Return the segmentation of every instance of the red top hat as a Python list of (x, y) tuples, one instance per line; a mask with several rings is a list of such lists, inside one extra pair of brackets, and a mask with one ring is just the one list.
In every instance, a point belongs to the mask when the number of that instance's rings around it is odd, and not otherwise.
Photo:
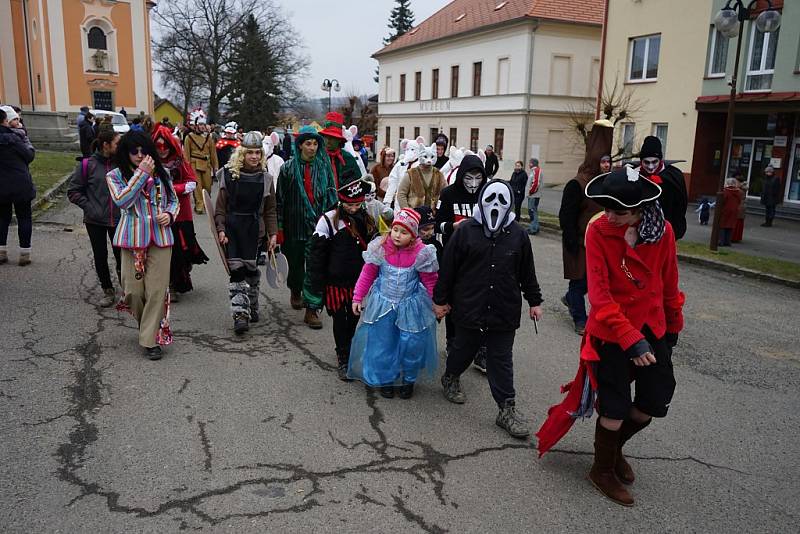
[(346, 140), (342, 132), (344, 118), (342, 114), (337, 112), (327, 112), (324, 123), (324, 129), (319, 132), (319, 134), (343, 140)]

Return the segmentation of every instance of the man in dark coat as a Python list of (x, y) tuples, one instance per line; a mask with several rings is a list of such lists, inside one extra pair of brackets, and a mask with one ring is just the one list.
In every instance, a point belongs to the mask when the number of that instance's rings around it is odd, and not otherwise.
[(587, 318), (584, 296), (587, 292), (585, 248), (584, 243), (586, 227), (593, 216), (604, 209), (601, 206), (585, 196), (585, 188), (589, 181), (600, 173), (600, 159), (611, 152), (613, 133), (613, 125), (607, 121), (597, 121), (589, 134), (585, 158), (578, 170), (578, 174), (565, 185), (559, 215), (559, 220), (562, 231), (562, 247), (564, 278), (569, 280), (568, 291), (560, 300), (567, 307), (573, 320), (576, 333), (583, 335)]
[(84, 119), (78, 127), (79, 129), (79, 139), (80, 149), (83, 157), (90, 157), (93, 151), (92, 144), (96, 137), (96, 133), (94, 127), (94, 122), (95, 118), (93, 114), (87, 113), (84, 117)]
[(775, 174), (773, 166), (767, 166), (764, 172), (763, 188), (761, 196), (761, 204), (765, 206), (765, 222), (760, 226), (767, 227), (772, 227), (775, 215), (776, 207), (782, 200), (782, 195), (781, 180)]
[(499, 162), (498, 157), (495, 152), (492, 145), (487, 145), (485, 152), (486, 156), (485, 167), (487, 175), (491, 180), (499, 170)]
[(654, 136), (647, 136), (644, 141), (640, 153), (641, 165), (638, 170), (644, 175), (660, 185), (662, 189), (662, 194), (658, 201), (661, 206), (665, 217), (672, 225), (676, 240), (681, 239), (686, 232), (686, 221), (685, 216), (688, 204), (688, 196), (684, 177), (682, 171), (676, 167), (664, 161), (662, 144), (659, 138)]
[(19, 265), (30, 265), (32, 226), (32, 215), (31, 202), (35, 197), (36, 192), (29, 169), (29, 165), (35, 157), (35, 150), (21, 125), (18, 114), (9, 106), (1, 106), (0, 111), (0, 168), (2, 168), (2, 187), (0, 187), (0, 264), (7, 262), (7, 238), (13, 210), (17, 217), (20, 252)]

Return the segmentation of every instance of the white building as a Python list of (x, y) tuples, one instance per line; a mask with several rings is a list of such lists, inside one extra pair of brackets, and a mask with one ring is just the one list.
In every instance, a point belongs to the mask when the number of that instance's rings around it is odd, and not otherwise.
[(429, 144), (439, 131), (448, 136), (452, 144), (476, 150), (492, 143), (501, 161), (500, 177), (509, 177), (515, 161), (535, 157), (539, 159), (549, 182), (562, 182), (574, 176), (583, 158), (583, 147), (570, 128), (568, 116), (570, 109), (583, 109), (596, 98), (600, 66), (600, 45), (605, 0), (455, 0), (374, 55), (379, 62), (379, 110), (378, 147), (386, 144), (397, 148), (401, 138), (413, 138), (421, 134)]

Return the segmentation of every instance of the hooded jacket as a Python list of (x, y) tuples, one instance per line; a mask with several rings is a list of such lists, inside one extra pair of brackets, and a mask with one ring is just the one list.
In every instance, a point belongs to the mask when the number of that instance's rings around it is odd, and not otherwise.
[(106, 176), (115, 166), (111, 159), (105, 157), (99, 152), (95, 152), (90, 158), (86, 158), (86, 162), (79, 161), (68, 183), (67, 196), (70, 202), (80, 207), (84, 213), (83, 222), (106, 227), (116, 227), (120, 217), (120, 211), (113, 201), (106, 180)]
[(472, 170), (479, 170), (483, 177), (482, 185), (486, 183), (486, 172), (483, 164), (477, 155), (467, 155), (463, 159), (457, 171), (456, 178), (453, 183), (442, 190), (436, 212), (436, 227), (443, 237), (443, 244), (446, 245), (455, 228), (454, 223), (464, 219), (472, 217), (474, 208), (477, 203), (480, 188), (474, 193), (469, 193), (464, 186), (463, 180), (466, 173)]

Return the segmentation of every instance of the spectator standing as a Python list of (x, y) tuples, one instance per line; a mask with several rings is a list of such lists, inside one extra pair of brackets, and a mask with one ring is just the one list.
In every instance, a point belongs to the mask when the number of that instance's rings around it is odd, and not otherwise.
[(487, 174), (488, 179), (492, 179), (495, 175), (499, 169), (499, 162), (498, 157), (495, 152), (492, 145), (487, 145), (485, 152), (486, 156), (485, 167)]
[(13, 211), (17, 217), (20, 252), (18, 263), (22, 267), (31, 263), (32, 212), (31, 201), (35, 198), (36, 192), (29, 169), (29, 165), (35, 157), (35, 150), (21, 125), (18, 114), (9, 106), (0, 106), (0, 166), (3, 170), (3, 180), (0, 189), (0, 264), (7, 263), (7, 239)]
[(79, 129), (85, 119), (87, 114), (90, 112), (89, 107), (83, 105), (80, 109), (76, 119), (76, 123)]
[(515, 164), (514, 170), (510, 179), (510, 183), (514, 196), (514, 210), (517, 220), (520, 220), (522, 203), (525, 197), (525, 188), (528, 181), (528, 176), (524, 169), (524, 163), (518, 160)]
[(738, 186), (741, 191), (741, 200), (738, 211), (736, 224), (731, 241), (734, 243), (738, 243), (742, 241), (743, 237), (744, 224), (746, 216), (746, 199), (748, 188), (748, 184), (740, 170), (734, 172), (734, 177), (737, 181)]
[(776, 207), (781, 202), (781, 180), (775, 174), (773, 166), (767, 166), (764, 172), (763, 188), (761, 196), (761, 203), (765, 208), (765, 222), (760, 226), (765, 227), (772, 227), (775, 215)]
[(92, 144), (96, 137), (94, 127), (95, 116), (88, 112), (79, 126), (79, 142), (82, 155), (85, 158), (91, 156), (93, 149)]
[(732, 235), (737, 222), (739, 207), (743, 199), (743, 194), (739, 186), (738, 181), (734, 178), (727, 178), (725, 182), (725, 187), (723, 191), (723, 197), (722, 210), (720, 218), (720, 233), (718, 246), (731, 246)]
[(529, 168), (528, 181), (525, 187), (525, 192), (527, 199), (527, 205), (530, 222), (528, 232), (531, 236), (538, 234), (540, 228), (538, 214), (538, 207), (541, 197), (541, 190), (543, 182), (543, 174), (539, 164), (539, 160), (535, 158), (531, 158), (529, 162)]
[(127, 121), (127, 116), (128, 116), (127, 112), (124, 107), (121, 107), (119, 112)]

